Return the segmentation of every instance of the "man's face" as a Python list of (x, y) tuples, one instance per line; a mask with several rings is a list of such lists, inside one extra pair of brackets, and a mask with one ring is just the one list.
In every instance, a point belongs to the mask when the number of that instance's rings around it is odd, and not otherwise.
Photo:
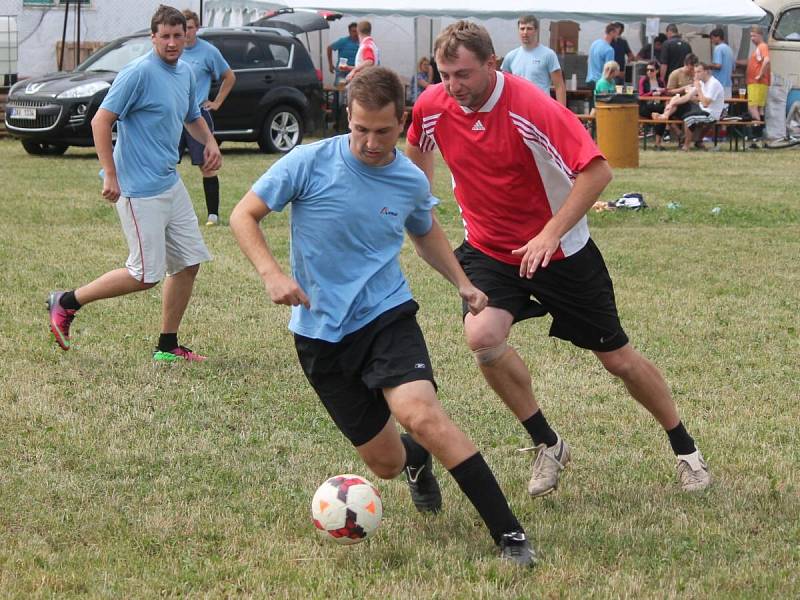
[(712, 35), (711, 34), (710, 39), (712, 45), (718, 45), (722, 40), (722, 38)]
[(182, 25), (174, 25), (174, 26), (159, 24), (156, 33), (151, 34), (152, 43), (156, 54), (165, 62), (169, 64), (176, 64), (186, 44), (186, 33)]
[(193, 19), (187, 19), (186, 38), (186, 46), (190, 47), (195, 46), (198, 27)]
[(696, 69), (694, 65), (685, 65), (685, 67), (686, 71), (689, 76), (694, 77)]
[(352, 40), (357, 41), (358, 39), (358, 34), (357, 27), (353, 26), (348, 29), (349, 36)]
[(695, 79), (703, 82), (707, 81), (710, 74), (702, 65), (698, 65), (694, 70), (694, 75)]
[(458, 50), (456, 60), (451, 60), (445, 57), (441, 53), (437, 53), (437, 64), (446, 92), (462, 106), (475, 110), (480, 108), (489, 95), (496, 77), (495, 70), (496, 59), (492, 56), (483, 64), (473, 52), (461, 46)]
[(763, 37), (760, 33), (756, 32), (751, 32), (750, 35), (750, 39), (753, 44), (757, 46), (759, 44), (763, 42)]
[(518, 31), (520, 40), (523, 46), (527, 46), (532, 44), (536, 42), (538, 38), (537, 30), (532, 23), (520, 23), (518, 26)]
[(390, 103), (377, 110), (370, 110), (361, 106), (357, 100), (353, 100), (348, 110), (350, 133), (349, 147), (351, 151), (356, 158), (367, 165), (375, 167), (387, 165), (394, 160), (394, 152), (397, 141), (403, 131), (404, 124), (402, 120), (398, 120), (394, 104)]

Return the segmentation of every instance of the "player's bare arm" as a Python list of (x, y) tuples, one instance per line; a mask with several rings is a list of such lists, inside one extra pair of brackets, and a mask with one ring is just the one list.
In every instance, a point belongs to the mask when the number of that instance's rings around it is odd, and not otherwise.
[(222, 105), (232, 89), (235, 83), (236, 79), (235, 73), (229, 68), (222, 76), (222, 82), (216, 96), (214, 101), (206, 100), (203, 104), (203, 108), (210, 111), (217, 111)]
[(409, 144), (407, 144), (405, 152), (406, 156), (427, 176), (432, 191), (433, 187), (434, 167), (434, 158), (432, 152), (422, 152), (419, 147)]
[(460, 296), (467, 304), (472, 314), (477, 314), (484, 309), (488, 301), (485, 294), (473, 285), (466, 275), (455, 257), (447, 237), (433, 214), (433, 224), (428, 233), (422, 236), (414, 235), (409, 232), (409, 236), (412, 241), (419, 256), (457, 288)]
[(550, 74), (555, 92), (556, 100), (565, 107), (566, 105), (566, 87), (562, 70), (558, 70), (554, 71)]
[(547, 267), (553, 254), (557, 251), (562, 236), (574, 226), (588, 211), (611, 180), (613, 176), (610, 168), (605, 160), (596, 158), (579, 173), (568, 197), (564, 204), (537, 236), (532, 239), (525, 245), (513, 251), (513, 255), (523, 255), (519, 273), (521, 277), (531, 278), (538, 267)]
[(215, 138), (204, 119), (199, 117), (193, 121), (185, 123), (186, 129), (193, 138), (197, 140), (202, 141), (205, 146), (204, 153), (204, 162), (200, 169), (205, 173), (210, 173), (219, 170), (222, 165), (222, 156)]
[(112, 128), (119, 115), (101, 107), (93, 118), (91, 123), (95, 147), (104, 175), (102, 194), (103, 198), (112, 203), (116, 203), (121, 193), (117, 178), (116, 169), (113, 157)]
[(256, 269), (272, 302), (292, 306), (303, 305), (310, 309), (310, 303), (306, 294), (295, 280), (285, 274), (271, 252), (259, 224), (264, 217), (271, 212), (264, 202), (253, 192), (249, 191), (235, 207), (230, 218), (230, 226), (241, 249)]

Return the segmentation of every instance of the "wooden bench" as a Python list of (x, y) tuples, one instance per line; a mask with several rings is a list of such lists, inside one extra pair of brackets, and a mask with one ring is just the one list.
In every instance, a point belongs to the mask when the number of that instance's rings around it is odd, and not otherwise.
[[(747, 146), (744, 132), (740, 129), (752, 126), (760, 126), (764, 125), (764, 121), (746, 121), (726, 118), (713, 123), (713, 138), (714, 146), (717, 146), (721, 127), (726, 127), (726, 134), (732, 130), (736, 131), (735, 135), (728, 134), (729, 150), (739, 150), (739, 142), (742, 141), (742, 150), (745, 151)], [(669, 119), (668, 120), (639, 118), (638, 122), (640, 126), (657, 125), (670, 125), (683, 126), (683, 120)], [(592, 123), (592, 135), (595, 136), (594, 125), (596, 119), (594, 115), (588, 114), (576, 114), (576, 116), (582, 123)], [(643, 149), (647, 150), (647, 136), (646, 134), (642, 136)]]

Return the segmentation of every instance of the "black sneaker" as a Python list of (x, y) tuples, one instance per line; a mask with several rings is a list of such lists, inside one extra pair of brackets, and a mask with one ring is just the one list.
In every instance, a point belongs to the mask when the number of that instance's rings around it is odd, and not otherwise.
[(412, 500), (418, 511), (436, 513), (440, 511), (442, 503), (442, 499), (440, 489), (438, 483), (432, 470), (432, 457), (429, 453), (426, 462), (422, 465), (418, 467), (406, 466), (405, 473)]
[(520, 531), (502, 534), (499, 546), (501, 560), (507, 560), (522, 566), (529, 567), (533, 567), (535, 563), (535, 553), (528, 541), (524, 532)]

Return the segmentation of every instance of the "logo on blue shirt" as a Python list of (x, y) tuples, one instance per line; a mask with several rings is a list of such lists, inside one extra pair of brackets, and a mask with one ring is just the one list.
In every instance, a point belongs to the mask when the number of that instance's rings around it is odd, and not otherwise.
[(398, 213), (389, 209), (389, 208), (385, 206), (380, 210), (380, 214), (383, 215), (394, 216), (398, 216)]

